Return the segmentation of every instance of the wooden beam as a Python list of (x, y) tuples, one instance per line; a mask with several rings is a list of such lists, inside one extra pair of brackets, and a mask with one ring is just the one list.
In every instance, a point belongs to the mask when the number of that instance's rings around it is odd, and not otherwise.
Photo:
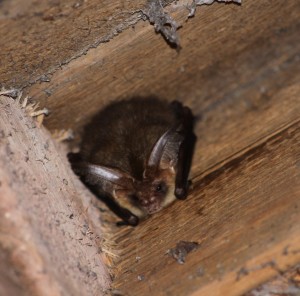
[[(28, 89), (31, 96), (53, 112), (46, 120), (46, 126), (51, 130), (72, 128), (76, 132), (78, 140), (81, 128), (98, 110), (111, 101), (136, 95), (148, 95), (153, 94), (170, 100), (177, 99), (189, 105), (198, 117), (196, 132), (199, 139), (192, 174), (204, 171), (248, 146), (298, 118), (300, 111), (299, 99), (300, 85), (300, 63), (298, 57), (300, 46), (298, 39), (300, 23), (298, 16), (300, 9), (297, 0), (287, 2), (273, 1), (271, 6), (268, 0), (260, 1), (245, 1), (242, 6), (218, 4), (199, 7), (195, 18), (189, 20), (179, 31), (183, 48), (179, 53), (168, 47), (161, 36), (153, 34), (153, 27), (143, 22), (136, 25), (134, 29), (129, 29), (110, 42), (88, 52), (87, 55), (74, 61), (54, 74), (50, 82), (34, 85)], [(177, 8), (170, 6), (175, 18), (181, 21), (185, 20), (187, 11), (179, 0)]]
[[(120, 260), (116, 267), (116, 278), (113, 285), (126, 295), (216, 295), (240, 295), (244, 293), (290, 266), (300, 262), (300, 169), (300, 122), (298, 121), (268, 139), (264, 143), (245, 151), (242, 155), (218, 167), (208, 175), (200, 175), (194, 178), (192, 191), (187, 201), (174, 203), (171, 207), (147, 220), (139, 227), (131, 229), (114, 230)], [(175, 247), (178, 241), (199, 242), (200, 248), (188, 255), (185, 264), (181, 265), (167, 254), (167, 250)]]
[[(64, 157), (65, 151), (51, 150), (54, 156), (50, 161), (44, 143), (52, 143), (50, 138), (24, 120), (18, 110), (7, 101), (2, 106), (0, 120), (5, 129), (0, 160), (0, 176), (5, 181), (0, 189), (8, 193), (2, 194), (0, 224), (6, 233), (0, 240), (0, 246), (6, 255), (0, 274), (3, 282), (9, 282), (4, 291), (17, 293), (34, 281), (30, 291), (46, 293), (50, 285), (53, 293), (87, 295), (107, 285), (108, 274), (102, 262), (111, 263), (103, 253), (97, 254), (98, 248), (119, 256), (114, 269), (114, 290), (127, 295), (241, 295), (289, 266), (300, 261), (299, 197), (300, 193), (299, 161), (300, 71), (299, 50), (300, 6), (298, 0), (286, 1), (244, 1), (242, 6), (218, 4), (200, 7), (195, 17), (186, 21), (187, 12), (184, 0), (169, 6), (166, 10), (184, 26), (180, 30), (182, 49), (178, 52), (168, 46), (147, 22), (140, 22), (131, 28), (132, 12), (144, 5), (145, 1), (128, 2), (122, 6), (123, 1), (79, 2), (77, 8), (69, 0), (49, 7), (48, 1), (42, 1), (36, 6), (29, 5), (23, 16), (12, 19), (12, 15), (17, 16), (18, 6), (11, 3), (12, 10), (0, 25), (0, 30), (7, 39), (2, 49), (0, 77), (1, 83), (24, 87), (26, 92), (51, 112), (45, 123), (50, 131), (72, 128), (79, 141), (82, 128), (98, 110), (111, 101), (136, 95), (156, 95), (170, 100), (177, 99), (190, 106), (198, 119), (195, 130), (198, 138), (191, 174), (195, 186), (186, 202), (178, 202), (135, 228), (114, 228), (115, 217), (108, 212), (99, 213), (96, 208), (90, 205), (91, 201), (103, 209), (103, 205), (93, 199), (72, 174)], [(165, 253), (181, 240), (199, 242), (200, 248), (188, 254), (185, 264), (181, 265)], [(28, 257), (34, 262), (28, 270), (24, 257), (11, 263), (20, 241), (29, 249)], [(21, 171), (43, 182), (27, 182), (15, 178), (15, 171)], [(98, 241), (97, 229), (105, 229), (107, 247)], [(5, 216), (7, 212), (16, 211), (15, 220), (9, 226)], [(93, 236), (82, 235), (81, 229), (88, 225), (93, 229)], [(109, 38), (119, 27), (127, 29), (113, 39)], [(16, 238), (18, 242), (10, 247), (4, 244)], [(11, 267), (15, 273), (9, 273), (8, 280), (4, 269)], [(40, 281), (35, 282), (40, 277), (39, 270), (46, 270)], [(25, 162), (27, 149), (30, 161)], [(7, 150), (7, 142), (14, 148)], [(7, 155), (12, 163), (7, 164)], [(55, 233), (51, 236), (48, 227)], [(35, 188), (40, 190), (34, 196)]]
[(32, 83), (47, 81), (55, 71), (59, 70), (63, 65), (78, 57), (85, 55), (88, 50), (110, 40), (124, 30), (137, 22), (142, 17), (139, 10), (145, 7), (146, 0), (130, 1), (112, 1), (106, 0), (100, 2), (96, 0), (82, 1), (67, 0), (62, 2), (42, 0), (37, 2), (32, 0), (22, 1), (16, 0), (12, 1), (0, 1), (0, 34), (3, 38), (1, 43), (0, 62), (0, 86), (21, 88)]
[[(285, 295), (295, 295), (299, 294), (300, 290), (300, 265), (296, 265), (285, 272), (277, 276), (270, 281), (245, 294), (244, 296), (261, 296), (268, 295), (272, 296)], [(288, 253), (288, 248), (286, 250)]]
[(19, 103), (8, 97), (0, 96), (0, 246), (0, 295), (56, 295), (102, 295), (103, 291), (108, 288), (110, 281), (108, 270), (104, 263), (105, 255), (101, 250), (103, 235), (99, 221), (99, 212), (89, 205), (91, 196), (88, 191), (83, 189), (69, 167), (63, 149), (58, 147), (45, 129), (40, 129), (34, 121), (21, 108)]

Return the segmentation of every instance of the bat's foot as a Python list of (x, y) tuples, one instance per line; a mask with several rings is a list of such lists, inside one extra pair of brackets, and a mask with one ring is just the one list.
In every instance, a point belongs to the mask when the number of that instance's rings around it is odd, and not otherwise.
[(177, 187), (175, 190), (175, 195), (177, 199), (183, 200), (187, 198), (187, 196), (189, 189), (192, 189), (192, 181), (190, 180), (188, 180), (188, 182), (186, 186), (187, 187)]
[(139, 218), (133, 215), (131, 216), (125, 221), (126, 220), (120, 221), (119, 221), (115, 224), (119, 227), (126, 226), (137, 226), (139, 222)]
[(184, 188), (176, 188), (175, 191), (175, 195), (177, 199), (181, 199), (182, 200), (186, 199), (187, 195), (187, 190)]

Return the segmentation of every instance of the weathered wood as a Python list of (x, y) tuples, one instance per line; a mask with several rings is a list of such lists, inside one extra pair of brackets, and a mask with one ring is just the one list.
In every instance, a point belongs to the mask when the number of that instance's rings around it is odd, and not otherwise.
[[(169, 47), (147, 22), (140, 22), (120, 34), (108, 43), (92, 48), (112, 33), (117, 27), (128, 28), (128, 20), (134, 20), (137, 15), (123, 14), (125, 6), (130, 12), (143, 6), (145, 1), (131, 1), (120, 6), (120, 1), (99, 3), (92, 0), (80, 3), (79, 8), (70, 8), (71, 2), (57, 3), (51, 9), (44, 0), (35, 8), (31, 7), (28, 11), (37, 12), (31, 19), (17, 18), (14, 23), (8, 18), (0, 24), (0, 32), (4, 32), (15, 23), (4, 47), (0, 80), (19, 86), (29, 85), (39, 77), (46, 81), (49, 73), (53, 73), (49, 82), (34, 83), (26, 89), (33, 98), (52, 111), (45, 123), (50, 130), (72, 128), (79, 137), (82, 126), (101, 108), (109, 102), (123, 97), (154, 94), (169, 100), (178, 99), (190, 106), (199, 118), (196, 127), (198, 139), (192, 170), (194, 187), (187, 201), (177, 203), (143, 223), (137, 228), (115, 228), (113, 223), (117, 219), (108, 212), (92, 214), (93, 220), (100, 216), (102, 227), (111, 232), (108, 251), (119, 255), (114, 271), (114, 288), (128, 295), (241, 295), (279, 272), (300, 261), (300, 241), (299, 216), (300, 176), (299, 171), (300, 65), (299, 54), (300, 4), (298, 0), (286, 1), (244, 1), (242, 6), (217, 4), (197, 9), (196, 17), (185, 22), (187, 11), (182, 0), (168, 7), (168, 11), (184, 25), (180, 32), (182, 49), (179, 53)], [(69, 264), (74, 267), (74, 277), (69, 286), (64, 286), (67, 276), (64, 271), (54, 274), (54, 267), (64, 264), (59, 259), (69, 256), (68, 261), (78, 257), (76, 252), (85, 252), (87, 247), (80, 249), (70, 237), (60, 237), (56, 252), (60, 255), (44, 278), (46, 283), (53, 279), (72, 295), (79, 275), (92, 269), (89, 264), (86, 270)], [(189, 253), (183, 266), (164, 253), (181, 240), (201, 242), (199, 250)], [(42, 237), (43, 223), (38, 211), (31, 211), (29, 215), (34, 223), (33, 231), (29, 226), (29, 233), (34, 231)], [(9, 287), (17, 293), (23, 288), (23, 282), (11, 275)], [(39, 249), (40, 244), (35, 240), (32, 247), (45, 262), (50, 262), (49, 255)], [(24, 44), (18, 44), (21, 26), (25, 28)], [(73, 244), (75, 253), (68, 254), (63, 246)], [(45, 26), (36, 26), (35, 22), (46, 15)], [(14, 61), (4, 55), (15, 48)], [(44, 240), (54, 250), (54, 241), (47, 236)], [(70, 201), (74, 191), (68, 191), (63, 197)], [(107, 18), (102, 26), (94, 26), (100, 19)], [(68, 233), (81, 234), (75, 226)], [(25, 278), (34, 278), (34, 273), (25, 273)], [(99, 283), (92, 282), (89, 289), (94, 289)], [(58, 175), (60, 179), (64, 174), (63, 168)], [(80, 280), (80, 292), (85, 292)], [(85, 208), (76, 204), (75, 210)], [(66, 225), (60, 222), (58, 230)], [(7, 173), (12, 168), (6, 165)], [(11, 262), (5, 261), (8, 269)], [(89, 211), (96, 210), (90, 205)], [(23, 231), (19, 226), (17, 233)], [(14, 192), (15, 188), (6, 187)], [(39, 38), (42, 33), (45, 40)]]
[[(270, 281), (245, 294), (244, 296), (267, 296), (265, 295), (271, 296), (286, 295), (295, 296), (299, 295), (300, 291), (300, 266), (298, 265), (285, 272), (280, 274)], [(288, 252), (288, 247), (285, 251)]]
[(0, 56), (0, 83), (8, 87), (21, 87), (39, 81), (46, 81), (51, 78), (51, 74), (74, 58), (84, 55), (88, 50), (108, 41), (128, 27), (136, 23), (142, 17), (138, 10), (145, 7), (146, 0), (132, 1), (114, 1), (106, 0), (100, 2), (96, 0), (83, 1), (79, 0), (53, 1), (43, 0), (37, 2), (33, 0), (26, 1), (12, 0), (6, 0), (0, 2), (0, 35), (2, 36)]
[[(29, 90), (30, 95), (54, 112), (45, 122), (50, 130), (61, 128), (79, 130), (97, 110), (110, 101), (123, 97), (154, 94), (171, 100), (178, 99), (191, 106), (195, 114), (200, 117), (196, 129), (199, 140), (195, 157), (193, 172), (203, 171), (249, 145), (264, 137), (297, 118), (300, 112), (299, 98), (300, 86), (300, 63), (298, 57), (300, 46), (298, 35), (300, 26), (299, 15), (300, 9), (298, 1), (273, 1), (271, 6), (268, 0), (262, 1), (246, 1), (242, 6), (217, 4), (200, 7), (195, 18), (188, 21), (180, 31), (183, 49), (178, 53), (167, 46), (161, 36), (153, 34), (153, 28), (147, 23), (141, 23), (124, 32), (109, 43), (103, 44), (86, 55), (64, 67), (53, 76), (51, 82), (34, 85)], [(179, 5), (174, 16), (182, 20), (186, 17), (186, 8)]]
[(101, 249), (103, 237), (99, 221), (99, 215), (90, 204), (90, 195), (87, 190), (80, 190), (80, 181), (73, 175), (62, 150), (57, 148), (46, 129), (39, 129), (32, 119), (27, 116), (18, 103), (9, 98), (0, 96), (0, 262), (0, 295), (18, 296), (23, 295), (101, 295), (109, 285), (110, 279)]
[[(268, 139), (263, 143), (246, 151), (240, 156), (215, 169), (211, 174), (197, 176), (193, 181), (193, 189), (187, 201), (175, 203), (169, 208), (146, 221), (138, 228), (119, 230), (116, 234), (120, 260), (114, 286), (126, 295), (209, 295), (240, 295), (284, 269), (300, 261), (300, 168), (300, 121), (294, 124)], [(185, 264), (180, 265), (172, 258), (166, 254), (168, 249), (173, 248), (181, 240), (201, 243), (201, 247), (188, 255)]]

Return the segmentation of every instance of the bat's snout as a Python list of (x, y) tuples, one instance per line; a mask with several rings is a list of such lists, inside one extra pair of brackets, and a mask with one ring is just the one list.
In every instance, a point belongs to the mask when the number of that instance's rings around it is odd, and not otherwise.
[(161, 201), (154, 197), (150, 197), (152, 198), (146, 199), (141, 200), (141, 206), (146, 210), (148, 214), (152, 214), (157, 212), (161, 210), (162, 208)]

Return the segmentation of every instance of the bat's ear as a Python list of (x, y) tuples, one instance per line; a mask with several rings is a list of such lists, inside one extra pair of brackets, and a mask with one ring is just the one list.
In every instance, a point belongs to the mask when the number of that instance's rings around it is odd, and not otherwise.
[(72, 162), (72, 167), (75, 172), (84, 179), (84, 181), (92, 185), (100, 185), (105, 186), (110, 185), (114, 187), (118, 187), (124, 189), (132, 189), (133, 187), (134, 179), (128, 174), (118, 169), (99, 165), (96, 165), (82, 161)]
[(153, 170), (164, 169), (170, 168), (176, 166), (178, 156), (179, 148), (182, 142), (184, 137), (181, 133), (181, 127), (180, 125), (174, 128), (171, 128), (164, 133), (157, 141), (152, 149), (147, 163), (147, 167), (144, 173), (145, 177), (147, 175), (147, 171)]

